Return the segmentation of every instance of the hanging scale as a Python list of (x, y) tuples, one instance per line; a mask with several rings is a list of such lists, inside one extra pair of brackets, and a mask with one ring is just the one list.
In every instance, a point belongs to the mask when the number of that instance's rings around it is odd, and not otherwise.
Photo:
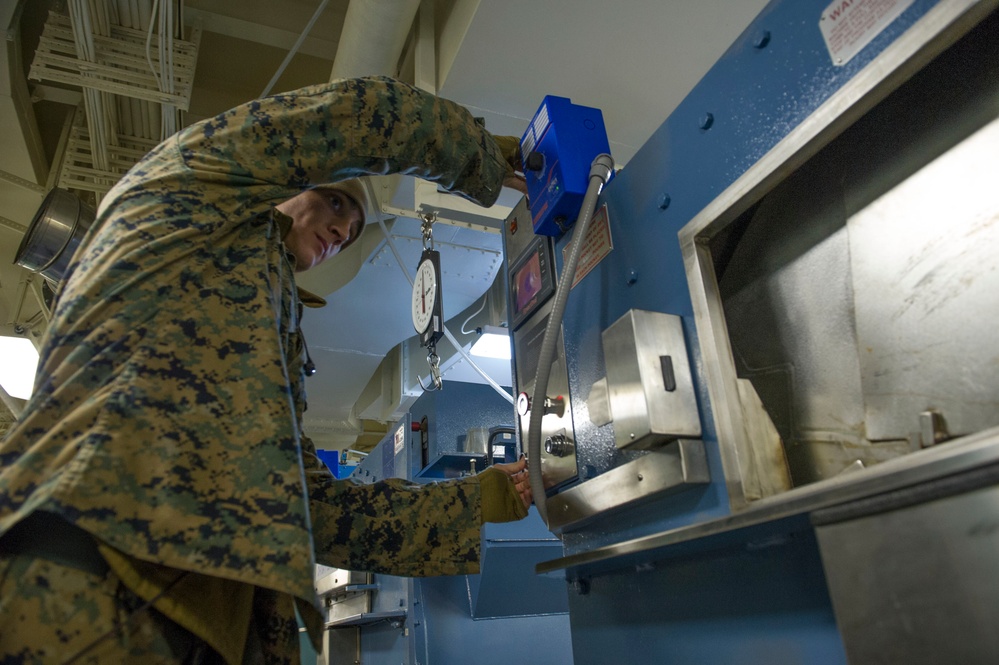
[(439, 367), (439, 357), (436, 352), (436, 343), (443, 335), (442, 294), (439, 252), (433, 248), (432, 226), (436, 219), (436, 213), (420, 214), (424, 250), (420, 259), (413, 285), (412, 298), (412, 317), (414, 328), (419, 336), (421, 345), (428, 348), (427, 360), (431, 370), (433, 389), (423, 386), (422, 378), (417, 378), (424, 390), (440, 390), (442, 386)]

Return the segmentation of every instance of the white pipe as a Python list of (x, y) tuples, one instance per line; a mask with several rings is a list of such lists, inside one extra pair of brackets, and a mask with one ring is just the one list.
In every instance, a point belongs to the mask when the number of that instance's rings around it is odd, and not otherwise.
[(331, 81), (343, 78), (379, 75), (395, 76), (402, 51), (420, 5), (420, 0), (351, 0), (346, 13), (336, 55), (330, 77)]
[(324, 10), (328, 3), (328, 0), (322, 0), (319, 6), (283, 61), (259, 97), (266, 97), (270, 92), (291, 61), (294, 56), (298, 51), (317, 20)]
[(160, 77), (152, 60), (151, 51), (151, 43), (153, 30), (158, 13), (159, 0), (154, 0), (152, 15), (148, 24), (145, 46), (145, 51), (146, 59), (158, 89), (162, 90), (163, 88), (160, 82)]

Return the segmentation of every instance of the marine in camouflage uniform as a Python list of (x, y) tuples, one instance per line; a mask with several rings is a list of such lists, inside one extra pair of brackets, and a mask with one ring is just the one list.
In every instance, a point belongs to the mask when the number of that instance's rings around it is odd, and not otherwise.
[[(93, 585), (117, 576), (127, 591), (204, 639), (231, 664), (244, 658), (243, 645), (256, 639), (275, 662), (298, 662), (293, 598), (315, 642), (320, 621), (311, 577), (314, 563), (407, 576), (477, 573), (482, 519), (514, 519), (527, 514), (509, 480), (499, 472), (424, 487), (393, 479), (369, 485), (333, 479), (299, 428), (305, 404), (300, 337), (301, 304), (282, 238), (291, 221), (272, 207), (312, 186), (368, 174), (404, 173), (424, 178), (482, 205), (492, 205), (510, 168), (497, 143), (463, 108), (388, 78), (343, 80), (255, 101), (188, 128), (155, 148), (107, 194), (82, 250), (69, 266), (42, 349), (36, 388), (22, 418), (0, 446), (0, 535), (32, 515), (51, 515), (96, 539), (100, 556), (91, 558)], [(4, 633), (46, 621), (47, 611), (24, 601), (31, 575), (15, 574), (9, 556), (22, 538), (7, 537), (7, 569), (0, 557), (0, 603), (19, 598), (22, 605), (1, 607)], [(495, 507), (483, 502), (483, 493), (496, 495)], [(27, 651), (11, 662), (35, 662)]]

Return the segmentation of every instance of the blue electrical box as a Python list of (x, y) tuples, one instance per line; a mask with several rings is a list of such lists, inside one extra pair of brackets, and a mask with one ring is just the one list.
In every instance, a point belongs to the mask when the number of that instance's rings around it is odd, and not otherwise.
[(349, 463), (342, 459), (339, 451), (333, 450), (317, 450), (316, 452), (321, 461), (325, 463), (336, 479), (343, 479), (349, 476), (358, 467), (357, 463)]
[(536, 234), (557, 237), (564, 233), (576, 220), (587, 188), (590, 165), (597, 155), (610, 152), (601, 110), (573, 104), (567, 97), (546, 96), (521, 140), (521, 151), (527, 183), (533, 228)]

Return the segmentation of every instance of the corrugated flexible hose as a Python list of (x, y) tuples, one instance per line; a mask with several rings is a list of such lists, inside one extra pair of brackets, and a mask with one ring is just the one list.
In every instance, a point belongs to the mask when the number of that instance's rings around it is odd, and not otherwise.
[(575, 226), (574, 238), (557, 287), (553, 307), (548, 319), (540, 351), (531, 405), (528, 433), (528, 466), (532, 493), (535, 504), (545, 524), (549, 524), (546, 501), (546, 496), (541, 467), (541, 422), (544, 415), (544, 405), (559, 332), (569, 293), (589, 225), (594, 213), (597, 199), (604, 185), (608, 181), (613, 170), (613, 160), (609, 154), (600, 154), (591, 163), (588, 185)]

